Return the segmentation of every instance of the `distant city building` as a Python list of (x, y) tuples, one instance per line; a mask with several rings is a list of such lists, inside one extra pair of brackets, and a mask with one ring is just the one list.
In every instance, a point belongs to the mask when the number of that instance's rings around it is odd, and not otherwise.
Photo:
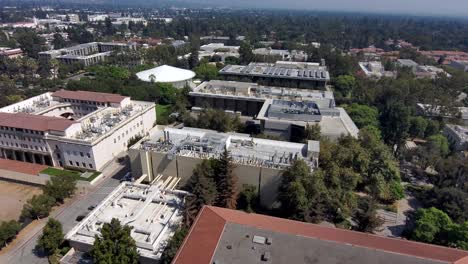
[(333, 263), (348, 264), (396, 264), (451, 264), (464, 263), (468, 257), (468, 251), (433, 245), (412, 241), (378, 236), (366, 233), (347, 230), (263, 215), (210, 206), (204, 206), (200, 211), (188, 234), (173, 260), (172, 264), (189, 264), (193, 263), (202, 264), (227, 263), (234, 264), (269, 263), (312, 263), (329, 264)]
[(468, 54), (467, 52), (457, 51), (434, 50), (430, 50), (432, 51), (419, 51), (419, 53), (432, 58), (437, 62), (441, 59), (443, 59), (442, 64), (446, 65), (450, 65), (452, 61), (468, 61)]
[(335, 106), (333, 92), (277, 87), (263, 86), (252, 83), (213, 80), (201, 84), (190, 93), (193, 102), (194, 108), (202, 108), (207, 107), (219, 109), (242, 115), (255, 117), (260, 120), (265, 133), (290, 139), (294, 139), (302, 136), (307, 125), (319, 124), (323, 135), (335, 139), (342, 135), (350, 134), (356, 138), (359, 131), (344, 109)]
[(454, 149), (458, 151), (468, 151), (468, 126), (463, 126), (447, 124), (444, 128), (443, 133), (448, 139), (450, 143), (454, 146)]
[(260, 48), (252, 50), (253, 54), (258, 56), (262, 56), (266, 61), (269, 58), (276, 58), (277, 60), (286, 61), (295, 61), (300, 62), (307, 61), (308, 56), (304, 51), (296, 50), (288, 51), (290, 50), (282, 50), (267, 48)]
[(173, 46), (175, 48), (180, 48), (186, 45), (187, 43), (183, 40), (174, 40), (171, 42), (171, 46)]
[(84, 170), (100, 170), (118, 154), (126, 150), (129, 139), (138, 136), (144, 136), (153, 126), (155, 122), (155, 104), (150, 102), (133, 101), (128, 97), (112, 94), (83, 91), (72, 91), (60, 90), (53, 93), (46, 93), (5, 107), (0, 109), (0, 158), (9, 159), (38, 164)]
[(146, 26), (147, 25), (147, 21), (145, 18), (141, 17), (118, 17), (120, 18), (116, 18), (115, 21), (112, 21), (112, 24), (116, 26), (122, 25), (127, 25), (131, 22), (136, 24), (139, 23), (140, 23)]
[(443, 108), (437, 105), (423, 104), (418, 103), (416, 106), (416, 110), (417, 114), (426, 116), (435, 117), (443, 117), (443, 118), (451, 120), (456, 119), (460, 119), (461, 121), (464, 125), (468, 125), (468, 107)]
[(134, 145), (128, 150), (132, 166), (132, 175), (147, 175), (147, 180), (151, 181), (159, 175), (179, 177), (181, 186), (187, 183), (193, 173), (194, 168), (204, 160), (211, 158), (219, 158), (225, 148), (229, 151), (235, 165), (234, 172), (239, 179), (238, 184), (240, 189), (244, 184), (253, 185), (258, 189), (261, 203), (265, 206), (272, 206), (276, 200), (278, 188), (281, 182), (281, 178), (284, 168), (289, 167), (295, 160), (300, 159), (304, 160), (312, 170), (318, 167), (319, 141), (309, 141), (305, 144), (254, 138), (246, 134), (230, 133), (221, 133), (211, 130), (191, 128), (186, 127), (182, 129), (169, 128), (155, 131), (141, 142)]
[(457, 69), (461, 70), (465, 72), (468, 72), (468, 60), (463, 60), (465, 61), (459, 60), (453, 60), (455, 61), (451, 61), (449, 65), (450, 66)]
[(412, 60), (408, 59), (398, 59), (397, 62), (397, 66), (404, 68), (410, 68), (414, 74), (417, 78), (429, 78), (434, 79), (440, 74), (444, 74), (448, 77), (452, 76), (446, 72), (442, 69), (431, 65), (420, 65)]
[(285, 87), (295, 87), (307, 89), (313, 89), (315, 88), (326, 89), (327, 85), (330, 80), (330, 76), (327, 67), (317, 63), (291, 62), (279, 61), (273, 64), (269, 63), (251, 63), (248, 65), (228, 65), (221, 69), (219, 73), (227, 80), (238, 81), (250, 81), (265, 85), (269, 85)]
[(82, 252), (90, 252), (96, 236), (100, 235), (100, 230), (105, 223), (110, 223), (113, 218), (118, 219), (122, 225), (127, 225), (132, 227), (131, 236), (135, 241), (139, 256), (140, 263), (158, 263), (162, 253), (175, 231), (182, 222), (183, 216), (184, 197), (188, 194), (184, 191), (174, 190), (174, 188), (177, 183), (178, 179), (174, 178), (168, 178), (164, 181), (159, 181), (155, 184), (150, 185), (136, 184), (125, 182), (121, 184), (104, 199), (101, 203), (70, 231), (66, 234), (65, 238), (75, 250)]
[(39, 52), (39, 59), (47, 62), (52, 59), (56, 59), (62, 63), (66, 64), (70, 64), (79, 63), (88, 66), (100, 63), (101, 62), (111, 55), (112, 51), (121, 51), (136, 50), (136, 44), (134, 43), (103, 42), (92, 42), (90, 43), (80, 44), (78, 45), (62, 49)]
[(385, 71), (384, 67), (380, 61), (371, 61), (367, 62), (359, 62), (360, 70), (364, 73), (366, 77), (371, 78), (379, 79), (383, 77), (387, 77), (392, 78), (396, 76), (395, 72), (389, 71)]
[(200, 50), (204, 51), (217, 52), (215, 51), (234, 52), (238, 52), (240, 47), (241, 46), (228, 46), (223, 43), (211, 43), (209, 44), (208, 44), (200, 46)]
[(139, 79), (143, 81), (148, 82), (168, 83), (172, 85), (177, 88), (183, 88), (186, 86), (192, 86), (192, 80), (195, 76), (194, 72), (189, 70), (183, 69), (178, 68), (166, 65), (162, 65), (157, 67), (139, 72), (136, 74)]
[(8, 48), (4, 48), (0, 47), (0, 57), (12, 59), (17, 58), (19, 58), (23, 56), (23, 51), (19, 48), (12, 49)]
[(98, 14), (94, 15), (88, 15), (88, 21), (90, 22), (94, 22), (105, 21), (108, 17), (109, 19), (109, 16), (105, 14)]

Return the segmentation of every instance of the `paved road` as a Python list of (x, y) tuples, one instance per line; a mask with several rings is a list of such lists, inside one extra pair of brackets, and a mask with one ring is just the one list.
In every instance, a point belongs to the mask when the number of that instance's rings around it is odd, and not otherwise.
[[(56, 211), (52, 216), (62, 222), (64, 234), (65, 234), (77, 224), (76, 218), (81, 215), (85, 215), (89, 212), (88, 207), (92, 205), (96, 205), (101, 201), (120, 184), (120, 180), (129, 170), (129, 165), (127, 164), (123, 165), (115, 163), (111, 163), (103, 172), (105, 178), (100, 181), (97, 185), (85, 193), (79, 194), (76, 200), (61, 210)], [(32, 232), (31, 236), (27, 241), (13, 249), (0, 259), (0, 263), (31, 264), (47, 264), (48, 262), (47, 258), (35, 252), (34, 248), (38, 239), (42, 232), (43, 225), (37, 229), (36, 233)]]

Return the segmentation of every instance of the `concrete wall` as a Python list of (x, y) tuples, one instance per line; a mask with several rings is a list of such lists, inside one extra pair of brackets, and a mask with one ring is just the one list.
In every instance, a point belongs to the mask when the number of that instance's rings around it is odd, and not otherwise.
[[(152, 171), (153, 177), (159, 174), (166, 176), (173, 176), (181, 178), (179, 183), (179, 187), (184, 186), (192, 176), (194, 168), (204, 160), (202, 159), (190, 157), (176, 156), (173, 160), (168, 159), (166, 153), (147, 152), (143, 150), (131, 150), (131, 155), (132, 172), (136, 175), (148, 174), (148, 169)], [(246, 165), (236, 164), (233, 173), (239, 178), (238, 187), (241, 188), (245, 185), (251, 185), (256, 186), (259, 191), (260, 201), (264, 206), (269, 207), (273, 206), (274, 202), (276, 201), (278, 188), (281, 183), (281, 177), (282, 171), (277, 169), (264, 168)], [(140, 154), (132, 153), (134, 151), (139, 151)], [(150, 175), (148, 180), (153, 179)]]

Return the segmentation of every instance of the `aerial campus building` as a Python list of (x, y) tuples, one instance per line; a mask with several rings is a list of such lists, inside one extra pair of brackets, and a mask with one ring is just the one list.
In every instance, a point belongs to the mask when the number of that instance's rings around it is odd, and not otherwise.
[(136, 74), (139, 79), (146, 82), (150, 82), (167, 83), (172, 85), (176, 88), (183, 88), (187, 86), (192, 86), (192, 80), (195, 76), (194, 72), (189, 70), (178, 68), (171, 66), (167, 65), (163, 65), (157, 67), (139, 72)]
[(155, 130), (149, 135), (129, 149), (129, 154), (132, 165), (132, 175), (146, 175), (147, 180), (151, 181), (159, 175), (179, 177), (181, 186), (185, 184), (193, 174), (194, 168), (205, 159), (212, 158), (218, 158), (225, 149), (229, 151), (235, 165), (234, 173), (239, 177), (238, 183), (240, 187), (246, 184), (256, 186), (259, 191), (261, 203), (270, 207), (275, 201), (283, 170), (298, 159), (304, 160), (312, 170), (318, 167), (319, 141), (309, 141), (305, 144), (287, 142), (255, 138), (245, 134), (231, 133), (221, 133), (211, 130), (191, 128), (186, 128), (181, 129), (169, 128), (162, 130)]
[(334, 139), (347, 134), (357, 137), (359, 130), (343, 108), (336, 107), (332, 91), (324, 91), (264, 86), (251, 83), (212, 80), (201, 84), (190, 93), (195, 108), (215, 108), (243, 115), (255, 117), (260, 120), (265, 133), (282, 137), (293, 140), (301, 135), (308, 124), (319, 124), (323, 135)]
[(274, 64), (268, 63), (251, 63), (248, 65), (228, 65), (219, 71), (220, 75), (224, 77), (226, 80), (237, 81), (249, 81), (264, 85), (268, 85), (284, 87), (295, 87), (305, 89), (326, 89), (327, 85), (330, 80), (330, 75), (326, 66), (323, 66), (318, 63), (298, 62), (278, 61)]
[(468, 263), (468, 251), (461, 250), (400, 239), (383, 237), (370, 234), (307, 223), (269, 216), (204, 205), (173, 260), (172, 264), (220, 264), (224, 263), (237, 264), (266, 263), (266, 264), (279, 263), (362, 264), (464, 264)]
[(60, 63), (69, 64), (80, 63), (86, 66), (94, 65), (103, 61), (109, 56), (111, 55), (112, 51), (127, 50), (136, 50), (136, 43), (125, 43), (103, 42), (92, 42), (69, 47), (56, 50), (52, 50), (41, 52), (39, 52), (39, 59), (47, 62), (53, 59), (57, 59)]
[(113, 94), (79, 91), (60, 90), (53, 93), (46, 93), (5, 107), (0, 109), (0, 158), (82, 170), (100, 170), (118, 154), (126, 150), (129, 139), (138, 136), (144, 136), (154, 125), (156, 119), (155, 112), (155, 104), (151, 102), (134, 101), (129, 97)]
[(157, 179), (152, 185), (147, 185), (125, 182), (120, 185), (111, 193), (91, 212), (65, 236), (73, 248), (80, 252), (90, 252), (96, 235), (99, 235), (103, 224), (110, 223), (113, 218), (118, 219), (122, 225), (132, 226), (131, 235), (135, 241), (140, 258), (140, 263), (157, 263), (168, 241), (172, 236), (182, 220), (182, 210), (184, 203), (184, 198), (188, 193), (174, 189), (179, 179), (169, 177), (164, 181)]

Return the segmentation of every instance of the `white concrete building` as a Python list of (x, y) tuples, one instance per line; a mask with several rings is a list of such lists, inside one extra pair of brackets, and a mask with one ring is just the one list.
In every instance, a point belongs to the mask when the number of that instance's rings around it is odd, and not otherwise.
[(391, 78), (396, 77), (396, 73), (391, 71), (385, 71), (384, 67), (380, 61), (370, 61), (368, 62), (359, 62), (359, 65), (361, 70), (367, 77), (379, 79), (383, 77), (389, 77)]
[(157, 183), (150, 185), (137, 184), (125, 182), (120, 185), (106, 198), (85, 218), (69, 232), (65, 237), (74, 249), (82, 252), (86, 252), (90, 251), (95, 239), (96, 235), (100, 236), (100, 230), (104, 223), (110, 223), (113, 218), (119, 220), (122, 225), (127, 225), (132, 227), (131, 236), (135, 240), (138, 253), (140, 257), (140, 263), (156, 263), (160, 258), (165, 246), (183, 219), (182, 212), (185, 197), (188, 193), (174, 189), (179, 179), (170, 177), (163, 181), (157, 181)]
[(99, 170), (121, 152), (127, 150), (128, 140), (136, 136), (144, 136), (153, 127), (156, 120), (155, 109), (155, 104), (151, 102), (134, 101), (127, 97), (121, 95), (81, 91), (71, 91), (61, 90), (56, 92), (43, 94), (0, 109), (0, 158), (83, 170)]
[(183, 88), (188, 85), (190, 86), (192, 84), (192, 80), (195, 76), (195, 73), (192, 71), (178, 68), (166, 65), (164, 65), (157, 67), (139, 72), (136, 74), (139, 79), (146, 82), (150, 82), (167, 83), (171, 84), (177, 88)]
[(451, 144), (453, 145), (455, 150), (460, 151), (464, 151), (468, 150), (468, 126), (463, 126), (447, 124), (444, 128), (443, 133), (448, 139)]

